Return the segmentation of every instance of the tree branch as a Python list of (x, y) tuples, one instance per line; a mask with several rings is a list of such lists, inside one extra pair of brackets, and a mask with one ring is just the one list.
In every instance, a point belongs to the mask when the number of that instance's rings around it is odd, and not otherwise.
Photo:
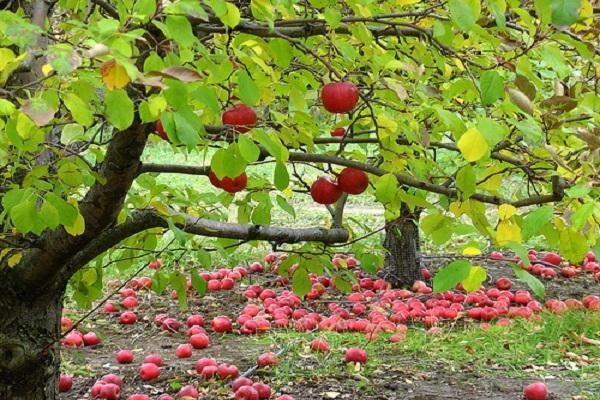
[[(350, 234), (343, 228), (294, 228), (258, 225), (229, 223), (191, 216), (187, 214), (173, 211), (173, 216), (182, 222), (173, 222), (177, 227), (188, 233), (203, 236), (236, 239), (247, 241), (252, 240), (263, 240), (278, 243), (295, 243), (309, 241), (317, 241), (327, 244), (340, 243), (348, 240)], [(68, 260), (59, 280), (66, 282), (73, 273), (96, 257), (129, 237), (146, 230), (154, 228), (169, 228), (169, 224), (164, 216), (159, 215), (155, 210), (149, 209), (135, 210), (130, 217), (123, 223), (106, 229)]]

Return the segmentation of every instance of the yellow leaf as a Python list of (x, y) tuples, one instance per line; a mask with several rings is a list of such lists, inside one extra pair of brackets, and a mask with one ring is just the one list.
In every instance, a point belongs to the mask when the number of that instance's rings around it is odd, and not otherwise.
[(41, 69), (44, 76), (46, 77), (53, 71), (53, 67), (49, 64), (44, 64)]
[(485, 139), (478, 129), (473, 127), (468, 129), (460, 138), (457, 145), (463, 156), (467, 161), (471, 162), (476, 161), (482, 158), (488, 151), (489, 147)]
[(171, 214), (169, 211), (168, 207), (163, 203), (155, 201), (154, 200), (151, 204), (159, 213), (166, 216), (170, 216)]
[(502, 220), (498, 225), (496, 235), (496, 241), (498, 245), (504, 245), (511, 242), (521, 243), (521, 230), (519, 226), (507, 220)]
[(109, 90), (121, 89), (125, 87), (130, 81), (130, 77), (129, 77), (125, 68), (117, 63), (115, 60), (111, 60), (105, 62), (101, 64), (100, 69), (103, 80), (105, 84)]
[(22, 252), (19, 252), (15, 254), (8, 258), (7, 263), (8, 261), (8, 266), (12, 268), (13, 267), (17, 265), (20, 261), (22, 257)]
[(481, 255), (481, 250), (475, 247), (470, 246), (463, 249), (462, 254), (464, 256), (477, 256)]
[(17, 57), (13, 52), (13, 51), (7, 48), (0, 48), (0, 85), (5, 84), (8, 79), (13, 72), (17, 69), (21, 62), (27, 57), (27, 53), (23, 53)]
[(286, 197), (290, 199), (293, 197), (293, 192), (290, 187), (288, 187), (282, 191), (282, 194)]
[(510, 219), (513, 215), (515, 215), (517, 210), (514, 206), (507, 204), (502, 204), (501, 206), (500, 204), (498, 211), (500, 221), (501, 220), (506, 220)]
[(416, 4), (417, 3), (421, 1), (419, 0), (397, 0), (397, 4), (401, 6), (406, 5)]
[(226, 25), (232, 28), (238, 25), (240, 21), (240, 11), (235, 5), (228, 2), (226, 5), (227, 9), (227, 13), (223, 16), (220, 17), (221, 21)]
[(79, 211), (77, 200), (73, 198), (67, 198), (67, 202), (77, 208), (78, 214), (76, 219), (74, 223), (69, 226), (65, 225), (64, 227), (67, 232), (68, 233), (73, 236), (77, 236), (82, 234), (85, 230), (85, 221), (83, 217)]

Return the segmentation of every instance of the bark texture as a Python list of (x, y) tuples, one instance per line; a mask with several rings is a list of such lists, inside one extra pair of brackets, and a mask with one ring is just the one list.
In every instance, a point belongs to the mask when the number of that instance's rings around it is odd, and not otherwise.
[(384, 278), (389, 281), (394, 288), (399, 288), (405, 286), (410, 286), (414, 281), (422, 279), (420, 270), (421, 266), (421, 260), (418, 222), (419, 220), (420, 210), (410, 211), (404, 203), (401, 207), (401, 214), (398, 219), (389, 223), (386, 227), (384, 245), (386, 252), (384, 264)]
[(0, 399), (23, 400), (53, 400), (57, 398), (57, 386), (60, 362), (60, 320), (63, 295), (63, 291), (48, 292), (38, 296), (30, 297), (25, 293), (17, 293), (12, 290), (13, 285), (5, 279), (0, 279), (0, 346)]

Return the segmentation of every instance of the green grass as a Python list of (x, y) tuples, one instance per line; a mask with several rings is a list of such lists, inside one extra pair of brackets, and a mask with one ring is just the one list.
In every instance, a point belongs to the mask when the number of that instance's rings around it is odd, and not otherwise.
[[(389, 342), (389, 334), (382, 334), (378, 341), (368, 342), (363, 334), (322, 332), (310, 334), (287, 331), (279, 331), (257, 339), (260, 342), (280, 347), (282, 343), (290, 349), (282, 358), (280, 365), (268, 373), (279, 379), (319, 379), (324, 377), (339, 378), (349, 373), (343, 366), (343, 352), (346, 348), (356, 346), (365, 348), (369, 355), (369, 361), (359, 375), (366, 378), (382, 364), (400, 363), (409, 368), (428, 371), (434, 366), (452, 372), (467, 371), (485, 376), (501, 376), (509, 378), (525, 378), (555, 376), (572, 381), (578, 388), (600, 394), (600, 346), (582, 343), (581, 336), (598, 340), (600, 336), (600, 314), (588, 312), (569, 312), (562, 315), (543, 313), (541, 321), (516, 320), (512, 326), (503, 328), (495, 326), (487, 330), (480, 329), (478, 325), (443, 325), (444, 334), (434, 337), (426, 336), (424, 330), (417, 327), (410, 327), (407, 338), (404, 342), (393, 344)], [(323, 337), (331, 344), (332, 352), (327, 354), (319, 354), (310, 351), (308, 345), (314, 337)], [(587, 365), (576, 361), (581, 356), (587, 357)]]

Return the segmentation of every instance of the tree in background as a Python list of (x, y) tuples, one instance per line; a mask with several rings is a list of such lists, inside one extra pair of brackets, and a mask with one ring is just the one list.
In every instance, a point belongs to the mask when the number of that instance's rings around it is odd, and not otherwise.
[[(347, 199), (335, 177), (347, 167), (368, 173), (370, 196), (385, 207), (387, 276), (396, 286), (418, 278), (418, 227), (438, 246), (461, 234), (478, 234), (525, 257), (524, 243), (533, 238), (578, 263), (597, 240), (599, 215), (598, 198), (599, 133), (598, 70), (598, 22), (590, 0), (518, 2), (513, 0), (428, 2), (410, 0), (381, 2), (317, 0), (311, 1), (99, 1), (84, 2), (35, 0), (30, 2), (0, 1), (0, 180), (2, 230), (0, 247), (0, 397), (16, 399), (55, 399), (59, 360), (59, 322), (63, 297), (69, 281), (79, 302), (89, 303), (101, 296), (104, 261), (125, 258), (118, 266), (131, 268), (133, 258), (154, 255), (162, 235), (172, 235), (181, 248), (194, 253), (202, 265), (210, 266), (210, 250), (225, 252), (241, 244), (269, 241), (278, 249), (285, 243), (299, 243), (278, 272), (284, 274), (297, 262), (291, 281), (300, 296), (310, 290), (309, 272), (332, 274), (339, 290), (348, 289), (354, 276), (342, 264), (330, 265), (331, 244), (347, 242), (367, 272), (375, 272), (385, 258), (361, 240), (373, 234), (373, 227), (364, 227), (342, 218)], [(312, 189), (312, 197), (327, 205), (332, 226), (300, 228), (270, 226), (273, 207), (295, 214), (289, 198), (306, 195)], [(174, 154), (207, 154), (206, 165), (182, 165), (141, 162), (146, 150), (161, 139), (169, 141)], [(483, 269), (468, 264), (452, 278), (474, 289), (486, 278)], [(160, 182), (160, 174), (190, 174), (190, 186), (180, 190)], [(301, 166), (332, 178), (315, 186), (306, 180)], [(185, 275), (177, 269), (166, 277), (175, 288), (185, 285)], [(252, 173), (253, 165), (273, 163), (273, 177)], [(206, 175), (222, 194), (204, 191)], [(325, 96), (325, 84), (347, 82)], [(202, 292), (201, 280), (192, 276), (195, 286)]]

